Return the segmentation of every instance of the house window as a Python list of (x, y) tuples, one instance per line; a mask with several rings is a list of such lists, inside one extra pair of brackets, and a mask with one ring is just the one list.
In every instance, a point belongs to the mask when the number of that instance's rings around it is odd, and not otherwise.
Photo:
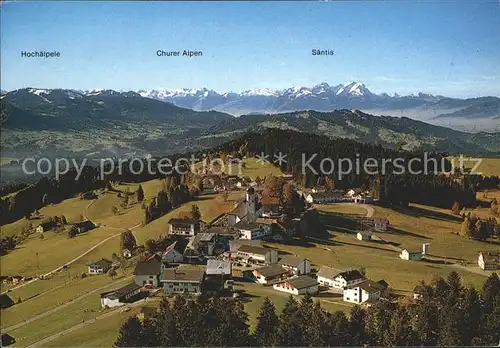
[(146, 285), (146, 281), (144, 281), (146, 280), (142, 281), (142, 285)]
[(150, 279), (153, 279), (155, 277), (153, 276), (149, 276)]

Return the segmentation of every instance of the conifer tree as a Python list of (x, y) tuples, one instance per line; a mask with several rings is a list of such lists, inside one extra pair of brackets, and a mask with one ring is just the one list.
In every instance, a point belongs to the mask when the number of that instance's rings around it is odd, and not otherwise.
[(199, 207), (195, 204), (194, 203), (191, 207), (191, 217), (196, 220), (200, 220), (201, 218), (201, 213)]
[(468, 346), (473, 345), (473, 339), (480, 337), (480, 328), (482, 311), (480, 299), (479, 295), (475, 288), (471, 287), (466, 289), (461, 307), (462, 313), (462, 318), (461, 322), (462, 326), (460, 331), (462, 335), (461, 340), (464, 346)]
[(287, 301), (279, 317), (278, 336), (278, 346), (299, 346), (303, 345), (302, 340), (303, 335), (301, 325), (301, 321), (299, 313), (299, 308), (297, 303), (291, 295)]
[(131, 230), (127, 230), (123, 232), (122, 232), (120, 236), (120, 246), (121, 250), (127, 249), (128, 250), (133, 251), (136, 246), (137, 245), (136, 240)]
[(337, 311), (329, 315), (328, 322), (329, 332), (328, 341), (326, 342), (328, 346), (342, 346), (351, 345), (350, 335), (349, 328), (349, 321), (343, 311)]
[(136, 316), (132, 316), (121, 326), (118, 337), (114, 345), (116, 347), (138, 347), (143, 346), (142, 337), (142, 324)]
[(495, 271), (487, 278), (483, 285), (481, 294), (481, 298), (483, 306), (483, 312), (488, 315), (493, 309), (494, 300), (500, 293), (500, 279)]
[(257, 318), (257, 323), (256, 328), (254, 334), (254, 341), (257, 345), (262, 346), (274, 346), (276, 343), (278, 324), (278, 318), (276, 314), (276, 309), (274, 305), (267, 296), (263, 302), (260, 309), (259, 314)]
[(405, 307), (400, 307), (394, 311), (391, 317), (389, 327), (384, 337), (384, 345), (391, 346), (408, 346), (412, 345), (413, 339), (413, 334), (412, 329), (410, 325), (409, 317)]
[(437, 344), (439, 331), (439, 324), (438, 320), (439, 312), (437, 307), (430, 297), (424, 297), (419, 301), (417, 305), (412, 308), (411, 312), (412, 322), (411, 322), (413, 330), (420, 345), (427, 346), (434, 346)]
[(360, 346), (364, 345), (366, 338), (365, 327), (366, 319), (366, 315), (365, 310), (360, 307), (359, 305), (355, 305), (350, 312), (349, 327), (349, 331), (353, 345)]
[(136, 192), (136, 197), (138, 202), (142, 202), (144, 199), (144, 192), (142, 186), (143, 185), (139, 185), (139, 186)]
[(497, 294), (493, 301), (491, 312), (486, 315), (485, 318), (484, 339), (486, 344), (491, 346), (496, 345), (500, 342), (500, 294)]

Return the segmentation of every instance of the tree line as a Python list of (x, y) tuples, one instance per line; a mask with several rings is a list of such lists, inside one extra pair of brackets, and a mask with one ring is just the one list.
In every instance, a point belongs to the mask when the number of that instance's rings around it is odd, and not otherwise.
[[(213, 150), (217, 152), (238, 153), (242, 156), (254, 156), (263, 153), (269, 155), (270, 160), (280, 152), (287, 155), (286, 161), (279, 165), (282, 171), (292, 174), (296, 182), (302, 183), (302, 187), (311, 187), (317, 184), (318, 180), (325, 176), (335, 183), (333, 187), (340, 189), (359, 187), (373, 188), (376, 196), (389, 204), (406, 205), (410, 202), (448, 208), (457, 200), (466, 205), (475, 205), (475, 194), (478, 189), (498, 188), (500, 183), (499, 176), (484, 177), (480, 175), (465, 175), (463, 180), (459, 180), (460, 173), (455, 173), (446, 153), (424, 153), (418, 150), (412, 151), (395, 150), (372, 144), (362, 143), (347, 139), (333, 139), (323, 136), (286, 130), (268, 129), (261, 134), (250, 133), (238, 139), (221, 145)], [(354, 169), (348, 174), (339, 177), (339, 159), (350, 159)], [(321, 160), (329, 157), (337, 167), (330, 173), (322, 174)], [(422, 174), (402, 174), (394, 164), (394, 160), (400, 158), (406, 169), (410, 166), (414, 172), (422, 171)], [(377, 175), (365, 172), (362, 165), (368, 158), (377, 160), (376, 166), (370, 167), (371, 172), (379, 171)], [(448, 176), (433, 174), (442, 171), (450, 172)], [(361, 169), (358, 173), (355, 168), (356, 161), (361, 164)], [(342, 162), (342, 170), (347, 171), (349, 164)], [(328, 172), (331, 167), (323, 163), (323, 169)], [(303, 173), (304, 161), (310, 164)], [(383, 159), (390, 160), (384, 164)], [(311, 162), (307, 160), (315, 156)]]
[(464, 287), (457, 272), (451, 272), (446, 279), (436, 278), (429, 284), (422, 282), (418, 287), (419, 298), (405, 303), (380, 302), (368, 308), (353, 306), (348, 316), (342, 310), (331, 313), (326, 311), (307, 294), (298, 301), (290, 295), (280, 313), (268, 298), (264, 299), (258, 314), (255, 329), (251, 331), (248, 324), (249, 316), (241, 299), (199, 297), (195, 299), (178, 296), (163, 299), (155, 313), (141, 321), (135, 316), (131, 317), (120, 327), (115, 347), (200, 346), (362, 346), (463, 346), (497, 345), (500, 339), (500, 280), (495, 273), (488, 277), (479, 292), (474, 287)]

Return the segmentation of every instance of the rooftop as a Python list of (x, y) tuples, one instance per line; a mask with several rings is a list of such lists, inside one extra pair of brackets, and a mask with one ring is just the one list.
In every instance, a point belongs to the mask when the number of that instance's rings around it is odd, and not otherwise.
[(484, 263), (493, 265), (497, 265), (500, 266), (500, 251), (481, 251), (480, 254), (482, 254)]
[(161, 281), (175, 281), (196, 282), (202, 282), (205, 272), (204, 270), (192, 269), (180, 269), (174, 268), (172, 269), (165, 269), (162, 274)]
[(234, 228), (242, 230), (253, 230), (260, 229), (262, 225), (258, 223), (245, 223), (241, 221), (234, 225)]
[(362, 289), (367, 292), (372, 293), (381, 291), (387, 288), (387, 287), (382, 284), (369, 279), (366, 280), (354, 286)]
[(168, 221), (169, 224), (190, 224), (188, 225), (195, 224), (201, 222), (201, 220), (194, 219), (188, 218), (173, 218)]
[(134, 283), (130, 283), (118, 289), (108, 292), (103, 293), (102, 292), (101, 297), (106, 297), (112, 299), (117, 299), (121, 297), (131, 293), (141, 288), (141, 286)]
[(207, 267), (206, 272), (208, 274), (231, 274), (231, 262), (227, 261), (211, 259), (209, 259), (207, 263)]
[(159, 275), (161, 271), (161, 262), (159, 261), (155, 258), (151, 258), (147, 261), (144, 261), (138, 262), (136, 266), (133, 274), (136, 275)]
[(286, 282), (287, 282), (295, 288), (297, 289), (301, 289), (319, 285), (319, 284), (316, 279), (313, 278), (307, 275), (304, 275), (286, 280)]
[(107, 259), (104, 258), (100, 260), (95, 262), (89, 263), (88, 266), (95, 267), (101, 267), (103, 268), (111, 266), (113, 263), (113, 262)]
[(337, 269), (325, 266), (322, 266), (319, 270), (317, 274), (318, 277), (321, 277), (319, 276), (329, 279), (333, 279), (343, 271)]
[(364, 278), (363, 274), (358, 270), (347, 270), (349, 271), (344, 271), (338, 274), (337, 276), (339, 276), (343, 277), (346, 281), (350, 281)]
[(280, 265), (288, 265), (295, 266), (299, 265), (302, 261), (306, 260), (306, 258), (294, 256), (292, 255), (284, 255), (279, 262)]
[(264, 255), (273, 250), (268, 248), (256, 246), (250, 245), (242, 245), (238, 250), (238, 252), (249, 253), (261, 255)]
[(280, 265), (275, 264), (268, 266), (262, 267), (255, 269), (255, 272), (257, 272), (263, 276), (266, 277), (272, 277), (285, 274), (289, 272), (280, 266)]

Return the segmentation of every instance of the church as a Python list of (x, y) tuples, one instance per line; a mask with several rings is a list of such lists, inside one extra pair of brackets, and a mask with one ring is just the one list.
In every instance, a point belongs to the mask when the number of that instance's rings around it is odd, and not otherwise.
[(257, 196), (253, 187), (249, 187), (246, 192), (245, 199), (239, 202), (234, 209), (227, 214), (227, 221), (229, 228), (240, 222), (247, 223), (254, 223), (258, 217), (262, 214), (263, 210), (262, 204), (257, 200)]

